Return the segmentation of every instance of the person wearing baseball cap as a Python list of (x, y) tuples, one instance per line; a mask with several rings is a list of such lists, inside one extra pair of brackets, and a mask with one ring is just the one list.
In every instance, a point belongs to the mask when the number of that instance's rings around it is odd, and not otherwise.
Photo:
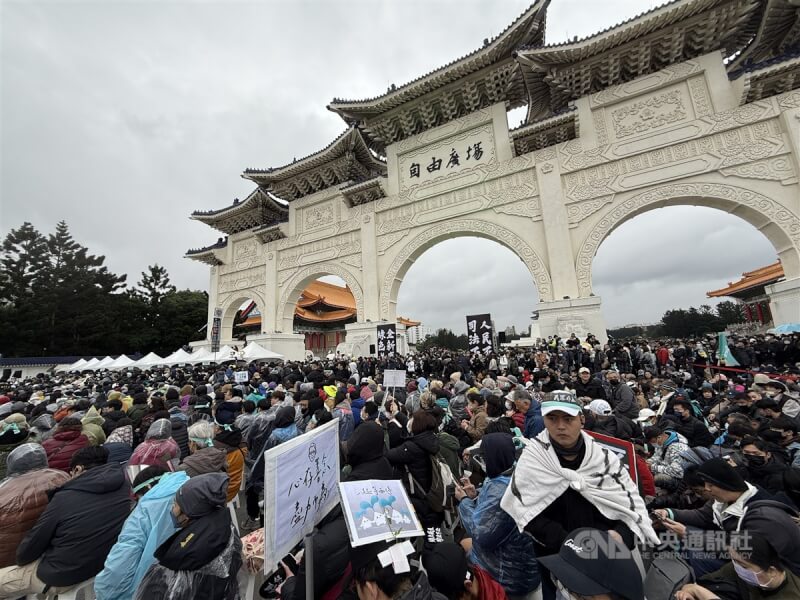
[(590, 598), (594, 600), (642, 600), (644, 596), (644, 588), (642, 576), (630, 550), (609, 532), (597, 529), (582, 528), (570, 532), (560, 548), (558, 554), (538, 558), (539, 562), (549, 570), (562, 597), (573, 598), (577, 595), (581, 598)]
[[(613, 452), (602, 446), (591, 436), (581, 430), (586, 422), (582, 405), (572, 392), (556, 391), (547, 394), (541, 406), (546, 429), (526, 444), (501, 502), (501, 508), (513, 518), (520, 531), (525, 530), (534, 537), (536, 556), (558, 554), (570, 531), (583, 527), (608, 531), (628, 548), (633, 548), (637, 538), (644, 543), (659, 543), (643, 501), (627, 470)], [(551, 598), (556, 594), (546, 566), (542, 565), (542, 597)]]

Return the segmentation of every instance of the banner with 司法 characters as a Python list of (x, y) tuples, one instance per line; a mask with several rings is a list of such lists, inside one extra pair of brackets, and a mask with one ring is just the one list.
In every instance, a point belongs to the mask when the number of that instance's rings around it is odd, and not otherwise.
[(494, 350), (493, 341), (493, 328), (490, 313), (474, 315), (466, 315), (467, 326), (468, 346), (471, 353), (491, 354)]
[(397, 351), (396, 326), (395, 324), (377, 325), (377, 344), (376, 349), (378, 357), (384, 358), (382, 357), (394, 356)]

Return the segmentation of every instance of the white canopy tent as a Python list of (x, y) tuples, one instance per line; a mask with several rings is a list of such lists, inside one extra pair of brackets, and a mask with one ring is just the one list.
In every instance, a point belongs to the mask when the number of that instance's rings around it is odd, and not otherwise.
[(192, 364), (209, 363), (214, 361), (214, 355), (207, 349), (201, 348), (191, 354), (190, 361)]
[(163, 359), (162, 364), (169, 365), (181, 364), (186, 363), (189, 361), (190, 354), (181, 348), (173, 353), (167, 357)]
[(131, 366), (135, 361), (127, 356), (127, 355), (122, 354), (107, 367), (111, 370), (119, 370), (127, 368)]
[(267, 349), (254, 342), (250, 342), (245, 348), (242, 354), (242, 359), (246, 361), (265, 360), (283, 360), (284, 356)]
[(67, 371), (79, 371), (83, 369), (87, 364), (88, 361), (82, 358), (77, 361), (66, 368)]
[(137, 361), (133, 362), (129, 367), (133, 368), (134, 367), (144, 369), (161, 364), (163, 363), (164, 359), (158, 355), (153, 352), (148, 353), (148, 354)]
[(101, 361), (96, 358), (92, 358), (80, 369), (83, 370), (94, 370), (96, 367), (100, 362)]
[(231, 361), (238, 360), (237, 354), (235, 350), (229, 346), (227, 345), (221, 347), (217, 353), (211, 353), (212, 357), (212, 361), (219, 363), (227, 362)]
[(106, 369), (108, 369), (110, 365), (115, 361), (111, 356), (107, 356), (100, 361), (91, 369), (96, 371)]

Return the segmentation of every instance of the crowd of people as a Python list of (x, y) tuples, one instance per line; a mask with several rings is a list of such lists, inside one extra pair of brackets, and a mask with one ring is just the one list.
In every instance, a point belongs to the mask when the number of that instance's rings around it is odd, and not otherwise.
[[(326, 361), (199, 366), (93, 373), (54, 373), (0, 383), (0, 599), (59, 593), (90, 582), (97, 599), (237, 599), (245, 596), (241, 574), (253, 563), (252, 532), (264, 531), (264, 453), (337, 418), (343, 480), (400, 479), (425, 533), (402, 553), (388, 541), (352, 548), (343, 511), (338, 505), (319, 522), (314, 532), (314, 598), (497, 600), (572, 598), (606, 600), (800, 599), (800, 387), (800, 335), (733, 337), (724, 356), (715, 338), (600, 343), (594, 336), (544, 339), (535, 348), (507, 349), (485, 356), (436, 349), (404, 357), (337, 357)], [(260, 589), (265, 598), (305, 599), (307, 565), (298, 547)], [(389, 369), (406, 371), (405, 387), (384, 387), (383, 372)], [(725, 367), (725, 356), (733, 356), (739, 367)]]

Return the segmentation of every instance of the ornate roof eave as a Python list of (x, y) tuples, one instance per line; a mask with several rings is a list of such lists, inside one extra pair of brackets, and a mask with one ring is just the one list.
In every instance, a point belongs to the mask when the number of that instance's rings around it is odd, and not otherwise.
[(253, 232), (256, 237), (261, 243), (265, 244), (269, 242), (287, 238), (288, 237), (284, 228), (287, 224), (283, 223), (282, 224), (272, 225), (266, 225), (256, 229)]
[(800, 87), (800, 56), (795, 56), (778, 62), (773, 60), (768, 64), (743, 74), (746, 79), (744, 97), (742, 103), (748, 103), (796, 89)]
[(578, 113), (574, 106), (570, 106), (568, 110), (557, 115), (524, 125), (510, 131), (509, 134), (517, 156), (576, 138), (579, 134)]
[(795, 48), (800, 40), (800, 4), (789, 0), (765, 0), (762, 4), (762, 14), (757, 32), (749, 44), (740, 51), (727, 65), (728, 72), (732, 74), (752, 63), (762, 62), (781, 55)]
[(185, 253), (184, 258), (186, 258), (207, 264), (213, 266), (224, 264), (222, 260), (218, 256), (216, 251), (226, 247), (227, 243), (227, 239), (220, 238), (216, 243), (199, 249), (190, 249)]
[(381, 176), (362, 181), (348, 184), (340, 188), (341, 191), (346, 201), (350, 207), (368, 203), (377, 200), (386, 196), (386, 177)]
[(536, 120), (563, 109), (570, 101), (620, 83), (624, 83), (674, 64), (720, 49), (730, 54), (747, 45), (759, 28), (760, 2), (752, 0), (674, 0), (666, 4), (641, 14), (618, 25), (584, 39), (555, 45), (523, 48), (517, 50), (516, 57), (521, 66), (529, 97), (528, 120)]
[(542, 43), (544, 39), (546, 11), (551, 0), (537, 0), (508, 27), (491, 41), (487, 40), (484, 46), (427, 74), (399, 87), (392, 86), (385, 94), (371, 98), (359, 100), (347, 100), (335, 98), (328, 106), (329, 110), (341, 115), (345, 120), (359, 119), (361, 115), (373, 115), (386, 112), (423, 96), (446, 85), (459, 80), (470, 74), (496, 63), (510, 56), (517, 47), (528, 44)]
[(386, 173), (386, 163), (373, 154), (362, 134), (356, 127), (350, 127), (322, 150), (281, 167), (268, 169), (246, 169), (242, 177), (253, 181), (288, 201), (340, 184), (357, 176), (364, 178)]
[(258, 187), (242, 201), (235, 200), (232, 205), (221, 209), (206, 211), (194, 211), (190, 218), (204, 223), (226, 234), (231, 234), (261, 226), (270, 225), (288, 221), (289, 211), (287, 206), (273, 197), (266, 189)]

